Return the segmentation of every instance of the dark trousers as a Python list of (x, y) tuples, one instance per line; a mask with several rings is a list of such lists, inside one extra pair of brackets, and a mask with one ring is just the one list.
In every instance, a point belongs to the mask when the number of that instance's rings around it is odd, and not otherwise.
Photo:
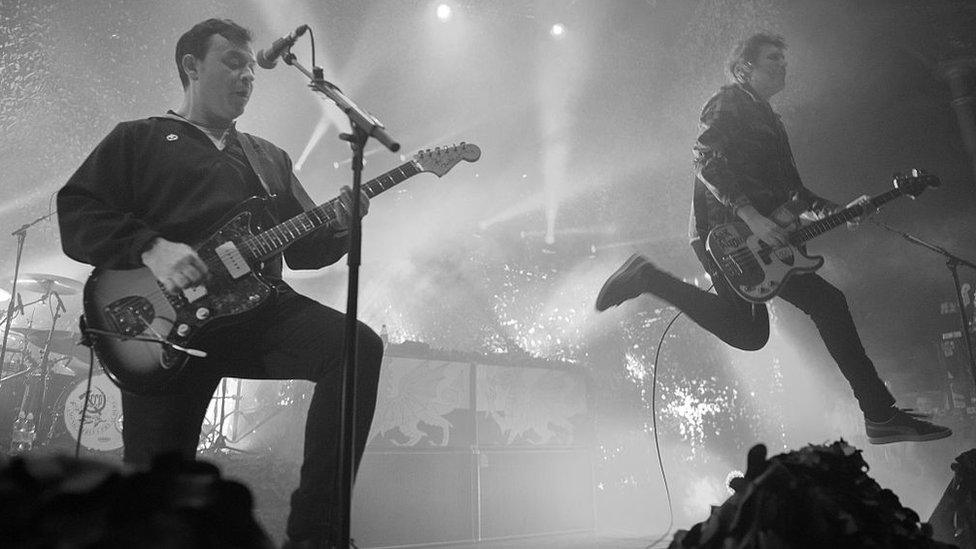
[[(339, 457), (342, 352), (345, 327), (345, 315), (286, 288), (255, 318), (242, 325), (224, 328), (200, 341), (198, 347), (208, 350), (210, 357), (190, 360), (174, 386), (164, 394), (147, 396), (123, 393), (125, 462), (147, 465), (156, 454), (177, 452), (191, 458), (195, 455), (203, 419), (212, 396), (221, 378), (226, 376), (256, 379), (305, 379), (316, 383), (306, 420), (304, 454), (299, 485), (292, 495), (287, 534), (294, 539), (333, 534), (338, 525), (340, 504), (335, 478)], [(381, 340), (370, 328), (359, 323), (356, 405), (355, 464), (357, 468), (364, 450), (374, 410), (383, 349)]]
[[(792, 276), (778, 295), (808, 315), (816, 326), (826, 347), (850, 385), (861, 409), (868, 418), (885, 417), (895, 400), (879, 377), (873, 364), (865, 352), (843, 293), (816, 273)], [(648, 276), (649, 287), (652, 293), (676, 306), (695, 322), (730, 345), (743, 350), (758, 350), (767, 343), (769, 335), (769, 322), (766, 307), (748, 302), (739, 297), (719, 272), (716, 266), (701, 244), (696, 242), (693, 247), (700, 261), (712, 278), (717, 294), (711, 294), (661, 271), (651, 272)]]

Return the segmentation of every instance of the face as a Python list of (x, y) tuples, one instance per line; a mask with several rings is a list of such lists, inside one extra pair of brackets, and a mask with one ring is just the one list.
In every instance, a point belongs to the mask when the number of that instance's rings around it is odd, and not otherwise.
[(192, 93), (198, 115), (205, 121), (219, 124), (230, 123), (243, 113), (253, 88), (255, 61), (254, 54), (249, 45), (236, 45), (219, 35), (212, 35), (209, 40), (209, 48), (203, 59), (192, 58), (191, 64), (195, 72), (187, 71), (191, 81)]
[(753, 65), (749, 80), (749, 84), (760, 94), (768, 99), (785, 88), (786, 69), (787, 65), (783, 49), (771, 44), (763, 44), (760, 48), (759, 54), (756, 61)]

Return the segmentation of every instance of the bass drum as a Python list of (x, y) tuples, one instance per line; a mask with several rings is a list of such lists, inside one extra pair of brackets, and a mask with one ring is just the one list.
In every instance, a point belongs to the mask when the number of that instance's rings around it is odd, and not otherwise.
[[(113, 452), (123, 448), (122, 429), (122, 397), (120, 391), (104, 373), (92, 376), (91, 391), (85, 416), (85, 424), (82, 430), (81, 446), (97, 452)], [(77, 383), (65, 389), (60, 399), (58, 409), (63, 410), (63, 426), (70, 437), (70, 444), (77, 443), (87, 384), (87, 379), (83, 379)]]

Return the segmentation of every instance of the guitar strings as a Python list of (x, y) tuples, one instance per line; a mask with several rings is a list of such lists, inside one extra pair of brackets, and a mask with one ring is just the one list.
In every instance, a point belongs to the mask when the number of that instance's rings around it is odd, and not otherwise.
[[(251, 260), (257, 260), (262, 256), (258, 254), (261, 244), (257, 244), (258, 241), (267, 241), (271, 237), (261, 236), (276, 230), (270, 229), (257, 235), (252, 235), (241, 240), (238, 249), (243, 254), (246, 252), (241, 248), (245, 249)], [(327, 225), (336, 219), (335, 207), (334, 203), (338, 202), (339, 198), (334, 198), (315, 208), (320, 210), (327, 216), (316, 229)], [(166, 291), (157, 280), (159, 285), (158, 289), (147, 293), (142, 297), (152, 300), (163, 297), (167, 298), (175, 293)], [(208, 270), (213, 270), (224, 264), (216, 254), (203, 260), (203, 263), (207, 266)], [(308, 212), (303, 212), (280, 224), (279, 226), (287, 224), (297, 218), (308, 214)], [(325, 207), (331, 205), (331, 209)]]

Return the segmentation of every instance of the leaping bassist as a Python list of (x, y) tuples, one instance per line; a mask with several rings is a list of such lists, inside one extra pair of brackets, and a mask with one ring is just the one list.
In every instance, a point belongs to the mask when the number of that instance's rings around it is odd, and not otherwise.
[[(942, 439), (951, 435), (950, 429), (933, 424), (911, 410), (899, 408), (864, 350), (843, 293), (815, 272), (823, 263), (822, 258), (807, 256), (803, 243), (822, 232), (873, 213), (882, 204), (901, 195), (917, 196), (925, 187), (938, 185), (938, 179), (915, 170), (895, 179), (895, 189), (872, 199), (864, 196), (844, 208), (813, 193), (803, 185), (794, 162), (785, 128), (768, 101), (785, 87), (786, 72), (785, 43), (781, 36), (759, 33), (735, 45), (726, 68), (732, 81), (706, 102), (700, 117), (700, 133), (694, 146), (695, 172), (690, 230), (691, 246), (714, 284), (715, 293), (705, 292), (661, 270), (641, 255), (634, 254), (605, 282), (595, 302), (600, 312), (647, 292), (678, 307), (699, 325), (740, 350), (759, 350), (769, 338), (769, 320), (764, 302), (777, 295), (809, 315), (834, 360), (849, 383), (863, 413), (868, 440), (874, 444)], [(814, 219), (811, 225), (799, 224), (801, 215)]]

